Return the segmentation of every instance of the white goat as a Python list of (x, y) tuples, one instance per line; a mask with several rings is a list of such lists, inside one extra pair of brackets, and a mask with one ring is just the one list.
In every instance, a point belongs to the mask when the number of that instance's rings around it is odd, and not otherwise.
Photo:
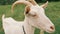
[(12, 18), (11, 17), (7, 18), (5, 18), (4, 14), (2, 17), (3, 27), (5, 34), (34, 34), (35, 27), (45, 31), (49, 33), (51, 33), (55, 31), (55, 29), (54, 25), (45, 14), (44, 9), (47, 5), (48, 3), (48, 2), (40, 6), (37, 4), (33, 4), (27, 1), (15, 1), (17, 2), (13, 3), (12, 8), (12, 12), (14, 7), (16, 4), (25, 4), (26, 6), (24, 14), (25, 14), (25, 18), (24, 21), (21, 22), (20, 20), (20, 22), (16, 21)]

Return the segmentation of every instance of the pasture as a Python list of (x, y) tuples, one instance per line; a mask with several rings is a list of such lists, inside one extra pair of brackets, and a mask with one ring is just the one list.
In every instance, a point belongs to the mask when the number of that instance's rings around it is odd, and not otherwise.
[[(4, 13), (6, 16), (7, 17), (11, 17), (18, 21), (23, 21), (24, 17), (24, 9), (25, 5), (16, 5), (13, 13), (11, 11), (11, 5), (0, 5), (0, 34), (4, 34), (4, 31), (2, 27), (2, 22), (1, 18)], [(56, 31), (53, 33), (50, 34), (54, 34), (60, 34), (60, 1), (58, 2), (49, 2), (48, 6), (45, 10), (45, 12), (47, 16), (47, 18), (48, 16), (53, 23), (54, 23)], [(39, 34), (40, 30), (36, 28), (35, 33), (35, 34)], [(45, 34), (49, 34), (50, 33), (45, 32)], [(42, 3), (39, 3), (40, 6)], [(47, 23), (47, 25), (48, 25), (48, 24)]]

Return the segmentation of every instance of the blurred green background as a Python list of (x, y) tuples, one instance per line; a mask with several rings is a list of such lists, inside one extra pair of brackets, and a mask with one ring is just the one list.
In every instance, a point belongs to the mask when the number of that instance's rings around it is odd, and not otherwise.
[[(20, 4), (22, 5), (16, 5), (14, 11), (13, 15), (11, 12), (11, 7), (12, 3), (16, 1), (17, 0), (0, 0), (0, 34), (4, 34), (4, 31), (2, 26), (2, 22), (1, 18), (4, 13), (6, 16), (7, 17), (11, 17), (18, 21), (20, 21), (24, 20), (24, 9), (25, 5)], [(47, 18), (48, 16), (53, 23), (54, 23), (56, 30), (54, 33), (50, 33), (44, 32), (46, 34), (60, 34), (60, 0), (48, 0), (48, 1), (49, 1), (48, 7), (45, 9), (45, 14), (46, 12)], [(47, 0), (41, 0), (36, 0), (39, 5), (40, 5), (47, 1)], [(40, 30), (36, 28), (35, 33), (35, 34), (39, 34)]]
[[(0, 0), (0, 5), (6, 5), (11, 4), (17, 0)], [(50, 1), (48, 2), (54, 1), (55, 2), (60, 1), (60, 0), (34, 0), (39, 3), (41, 2)]]

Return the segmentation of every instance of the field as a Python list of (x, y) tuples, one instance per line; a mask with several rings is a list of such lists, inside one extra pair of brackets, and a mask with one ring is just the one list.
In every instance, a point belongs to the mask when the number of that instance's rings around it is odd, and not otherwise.
[[(4, 13), (6, 16), (7, 17), (11, 17), (18, 21), (22, 21), (24, 18), (24, 7), (26, 6), (22, 5), (16, 5), (16, 6), (13, 13), (11, 11), (11, 5), (0, 5), (0, 34), (4, 34), (4, 31), (2, 27), (2, 22), (1, 18)], [(54, 23), (56, 31), (53, 33), (50, 34), (54, 34), (60, 34), (60, 1), (58, 2), (49, 2), (48, 6), (45, 10), (46, 15), (50, 18), (50, 20)], [(39, 34), (40, 30), (39, 32), (39, 28), (38, 30), (36, 27), (35, 34)], [(49, 34), (50, 33), (45, 32), (45, 34)], [(40, 2), (39, 5), (41, 4)]]

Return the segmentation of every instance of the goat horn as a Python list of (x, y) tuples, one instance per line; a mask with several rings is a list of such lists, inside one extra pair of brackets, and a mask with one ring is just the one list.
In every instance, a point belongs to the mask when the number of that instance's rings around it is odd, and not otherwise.
[(28, 1), (34, 5), (37, 5), (36, 1), (34, 0), (30, 0)]
[(42, 8), (46, 8), (48, 4), (48, 0), (45, 4), (41, 5)]
[(13, 14), (14, 5), (15, 6), (17, 4), (24, 4), (28, 6), (29, 6), (33, 5), (29, 2), (27, 1), (15, 1), (17, 2), (13, 3), (11, 10)]

